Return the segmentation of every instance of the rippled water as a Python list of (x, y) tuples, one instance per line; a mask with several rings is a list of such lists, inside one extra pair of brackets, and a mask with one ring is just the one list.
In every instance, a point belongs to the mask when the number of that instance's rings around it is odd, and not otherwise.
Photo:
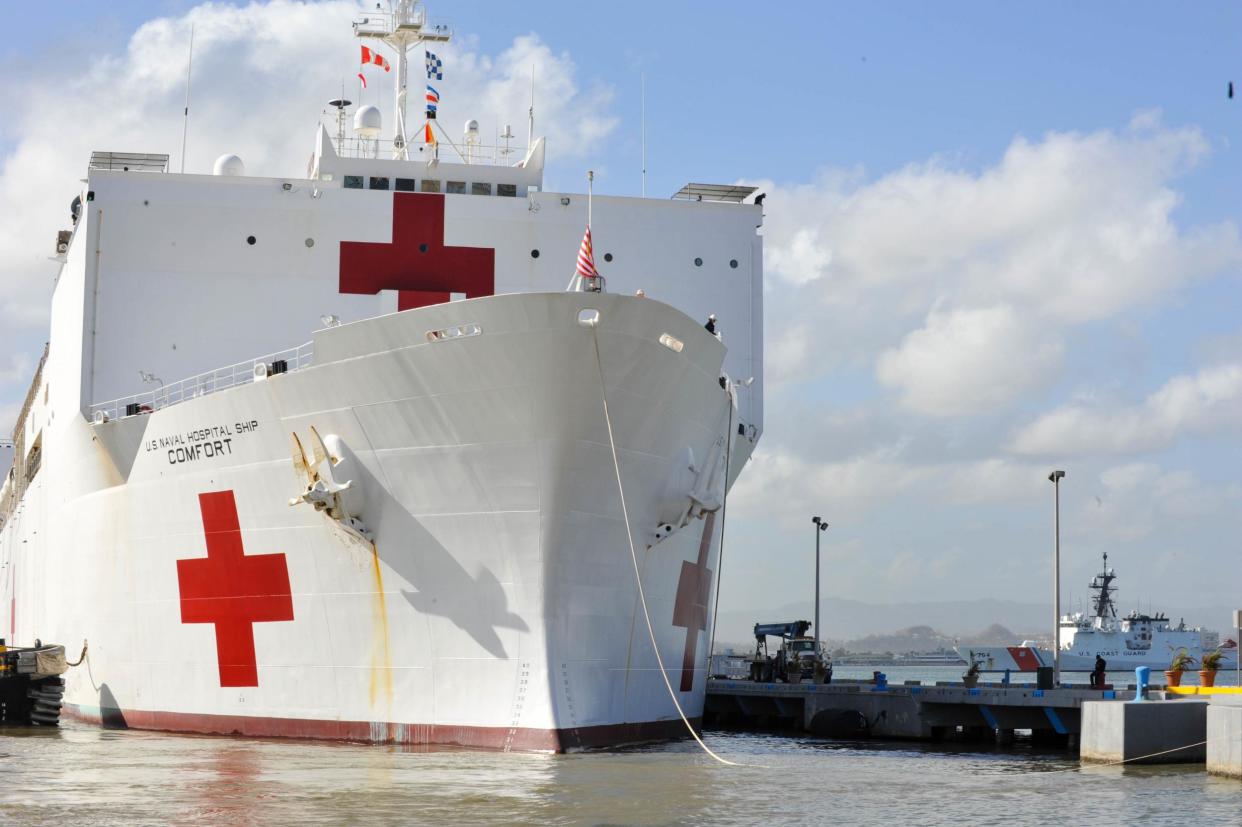
[(766, 735), (708, 732), (706, 741), (719, 753), (749, 766), (725, 767), (708, 760), (692, 742), (625, 751), (558, 756), (415, 750), (342, 744), (186, 736), (100, 729), (67, 722), (58, 730), (0, 730), (0, 824), (40, 825), (511, 824), (874, 824), (1236, 824), (1242, 816), (1242, 783), (1208, 777), (1201, 767), (1128, 768), (1079, 766), (1067, 753), (964, 747), (937, 749), (872, 742), (851, 743)]

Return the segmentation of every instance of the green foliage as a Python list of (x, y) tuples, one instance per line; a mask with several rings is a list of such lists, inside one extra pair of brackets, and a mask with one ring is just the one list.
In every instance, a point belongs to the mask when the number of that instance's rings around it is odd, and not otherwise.
[(1225, 654), (1219, 649), (1216, 650), (1203, 654), (1201, 660), (1201, 669), (1208, 671), (1214, 671), (1218, 670), (1220, 663)]
[(1188, 651), (1185, 647), (1175, 650), (1170, 645), (1170, 650), (1174, 652), (1168, 671), (1173, 672), (1183, 672), (1194, 666), (1195, 662), (1194, 658), (1189, 655)]

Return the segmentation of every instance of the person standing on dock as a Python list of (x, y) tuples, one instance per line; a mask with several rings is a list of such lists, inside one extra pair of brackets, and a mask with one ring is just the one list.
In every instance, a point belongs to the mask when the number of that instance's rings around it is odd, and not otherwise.
[(1097, 655), (1095, 660), (1094, 669), (1090, 674), (1091, 686), (1095, 688), (1103, 688), (1105, 682), (1106, 662), (1101, 655)]

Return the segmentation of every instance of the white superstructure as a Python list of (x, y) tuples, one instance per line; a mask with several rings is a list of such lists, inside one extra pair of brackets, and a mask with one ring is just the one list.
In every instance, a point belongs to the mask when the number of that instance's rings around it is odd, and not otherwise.
[[(419, 141), (399, 111), (397, 139), (384, 142), (369, 110), (352, 138), (320, 126), (305, 179), (249, 176), (240, 158), (222, 157), (213, 175), (169, 173), (163, 154), (99, 152), (92, 157), (71, 228), (57, 237), (61, 265), (52, 300), (50, 342), (16, 425), (13, 464), (0, 495), (0, 638), (89, 643), (88, 661), (68, 674), (67, 709), (85, 718), (159, 729), (556, 750), (685, 734), (677, 706), (692, 720), (701, 716), (723, 500), (762, 431), (762, 214), (745, 189), (697, 187), (682, 199), (593, 198), (593, 247), (609, 292), (566, 292), (588, 216), (585, 195), (543, 191), (544, 141), (533, 138), (523, 151)], [(390, 15), (370, 14), (358, 33), (400, 47), (397, 76), (405, 83), (407, 50), (434, 34), (416, 4), (400, 1)], [(627, 541), (617, 466), (634, 539)], [(703, 328), (709, 313), (720, 318), (720, 336)]]
[[(1116, 571), (1108, 566), (1108, 556), (1105, 552), (1102, 571), (1094, 577), (1089, 586), (1093, 593), (1091, 614), (1076, 612), (1062, 616), (1059, 624), (1060, 668), (1064, 671), (1094, 671), (1097, 657), (1104, 658), (1108, 670), (1126, 670), (1144, 665), (1158, 671), (1167, 668), (1174, 654), (1183, 649), (1197, 662), (1205, 652), (1221, 649), (1226, 664), (1236, 663), (1237, 643), (1231, 639), (1221, 642), (1218, 633), (1186, 625), (1183, 620), (1174, 625), (1163, 613), (1150, 614), (1133, 611), (1122, 617), (1118, 616), (1114, 599)], [(1019, 646), (1001, 647), (958, 647), (957, 652), (969, 662), (978, 662), (985, 671), (1034, 671), (1038, 666), (1053, 666), (1053, 655), (1047, 647), (1028, 640)]]

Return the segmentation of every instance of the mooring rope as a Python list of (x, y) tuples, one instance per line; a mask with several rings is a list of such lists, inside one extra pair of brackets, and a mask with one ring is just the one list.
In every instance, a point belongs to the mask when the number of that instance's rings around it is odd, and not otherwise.
[(87, 654), (88, 648), (88, 641), (84, 640), (83, 646), (79, 658), (76, 662), (67, 662), (67, 666), (74, 667), (80, 666)]
[(592, 326), (596, 364), (599, 372), (601, 393), (605, 418), (628, 543), (642, 609), (653, 650), (667, 692), (687, 730), (706, 754), (720, 763), (730, 766), (746, 766), (721, 757), (709, 748), (696, 731), (686, 716), (672, 685), (662, 660), (648, 609), (632, 533), (608, 402), (598, 340), (598, 327)]
[(1088, 769), (1103, 768), (1131, 763), (1207, 745), (1211, 740), (1222, 740), (1220, 739), (1209, 739), (1198, 742), (1121, 760), (1105, 762), (1096, 762), (1092, 761), (1078, 766), (1044, 771), (1031, 771), (1030, 775), (1047, 775), (1071, 772), (1081, 772)]

